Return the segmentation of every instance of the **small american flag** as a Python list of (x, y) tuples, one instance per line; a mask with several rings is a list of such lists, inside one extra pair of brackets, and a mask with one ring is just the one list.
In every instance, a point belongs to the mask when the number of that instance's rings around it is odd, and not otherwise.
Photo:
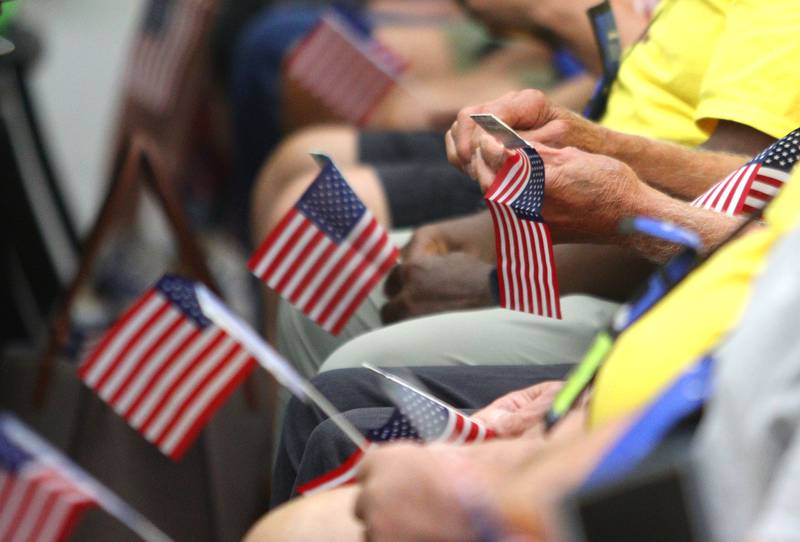
[(41, 542), (66, 540), (83, 511), (97, 504), (95, 500), (72, 480), (57, 469), (40, 461), (38, 457), (19, 446), (0, 428), (0, 541)]
[(545, 170), (543, 160), (531, 146), (515, 150), (498, 173), (492, 185), (484, 196), (494, 222), (498, 265), (498, 280), (501, 306), (510, 309), (555, 318), (561, 318), (560, 299), (550, 232), (540, 213), (544, 197)]
[(343, 118), (357, 125), (363, 125), (368, 119), (373, 110), (393, 87), (407, 66), (405, 61), (371, 36), (359, 25), (354, 23), (349, 15), (336, 9), (331, 9), (321, 19), (319, 23), (297, 46), (287, 60), (287, 75)]
[(336, 336), (367, 295), (396, 262), (399, 252), (389, 239), (385, 231), (348, 185), (330, 159), (318, 158), (323, 164), (322, 171), (296, 204), (265, 239), (248, 264), (250, 270), (271, 288), (279, 293), (324, 329)]
[(791, 171), (800, 158), (800, 129), (797, 129), (773, 144), (751, 161), (732, 173), (694, 201), (692, 205), (732, 216), (742, 213), (750, 214), (765, 207), (768, 202), (779, 192), (785, 182), (789, 179)]
[(204, 315), (197, 301), (193, 282), (167, 274), (137, 301), (106, 334), (97, 347), (79, 369), (79, 377), (132, 426), (170, 458), (179, 460), (216, 410), (248, 375), (254, 366), (254, 360), (241, 345)]
[(182, 81), (186, 75), (192, 55), (202, 44), (202, 38), (211, 20), (212, 12), (212, 4), (210, 0), (150, 0), (140, 32), (136, 39), (126, 78), (127, 91), (133, 100), (143, 107), (157, 113), (163, 113), (171, 108), (176, 102)]
[[(391, 394), (392, 400), (398, 405), (386, 423), (380, 427), (369, 431), (365, 437), (372, 443), (383, 443), (401, 440), (412, 440), (426, 442), (447, 442), (455, 444), (464, 444), (482, 441), (494, 437), (493, 433), (485, 428), (481, 424), (454, 408), (395, 380), (399, 384)], [(364, 454), (364, 450), (358, 449), (338, 467), (298, 487), (298, 494), (309, 495), (350, 483), (354, 481)]]

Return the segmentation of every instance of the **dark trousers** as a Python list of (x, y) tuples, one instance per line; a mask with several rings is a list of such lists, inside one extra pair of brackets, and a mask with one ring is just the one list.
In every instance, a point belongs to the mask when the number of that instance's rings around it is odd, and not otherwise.
[[(355, 451), (355, 447), (320, 410), (293, 398), (287, 408), (274, 470), (271, 507), (280, 505), (296, 493), (296, 488), (333, 469)], [(546, 366), (460, 366), (411, 368), (413, 373), (435, 396), (460, 409), (469, 410), (481, 408), (506, 393), (544, 381), (562, 379), (571, 366), (565, 365)], [(392, 405), (381, 390), (380, 381), (381, 377), (365, 369), (343, 369), (323, 373), (313, 379), (313, 384), (362, 432), (379, 427), (387, 420), (393, 411)]]

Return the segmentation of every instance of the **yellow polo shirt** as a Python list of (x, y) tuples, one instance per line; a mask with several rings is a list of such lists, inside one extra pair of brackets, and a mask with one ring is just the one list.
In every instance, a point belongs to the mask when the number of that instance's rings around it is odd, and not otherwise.
[(619, 337), (609, 357), (598, 374), (590, 407), (590, 421), (592, 425), (601, 424), (632, 412), (648, 403), (687, 367), (713, 348), (739, 321), (747, 304), (755, 278), (763, 269), (771, 249), (784, 234), (800, 224), (800, 168), (796, 168), (792, 178), (765, 213), (765, 227), (734, 241), (718, 252), (665, 297), (657, 306)]
[(796, 0), (663, 0), (655, 12), (652, 24), (644, 39), (630, 48), (612, 90), (606, 113), (600, 123), (615, 130), (695, 146), (701, 144), (713, 133), (718, 120), (728, 120), (746, 125), (777, 138), (781, 138), (800, 124), (800, 7)]

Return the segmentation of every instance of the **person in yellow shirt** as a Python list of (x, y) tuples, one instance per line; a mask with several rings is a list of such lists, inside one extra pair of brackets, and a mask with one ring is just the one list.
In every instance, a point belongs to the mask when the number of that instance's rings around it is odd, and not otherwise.
[[(589, 405), (590, 419), (586, 425), (580, 409), (567, 418), (544, 443), (535, 427), (519, 438), (463, 447), (441, 446), (389, 445), (368, 453), (359, 476), (359, 486), (331, 492), (283, 507), (255, 527), (247, 541), (300, 539), (323, 531), (342, 540), (359, 539), (366, 528), (369, 540), (475, 540), (475, 529), (468, 511), (476, 505), (543, 540), (558, 539), (557, 502), (588, 475), (612, 442), (626, 430), (634, 416), (690, 365), (713, 349), (738, 323), (751, 296), (755, 279), (762, 273), (776, 244), (800, 226), (800, 168), (784, 190), (767, 210), (764, 222), (720, 250), (620, 337), (600, 373)], [(490, 420), (492, 409), (511, 411), (502, 399), (475, 415)], [(523, 407), (518, 401), (516, 415), (524, 417), (526, 409), (542, 413), (535, 399)]]
[[(791, 1), (664, 0), (660, 3), (647, 34), (624, 53), (618, 78), (612, 87), (606, 115), (596, 124), (552, 103), (540, 92), (533, 90), (512, 93), (497, 100), (462, 110), (447, 139), (451, 162), (475, 179), (481, 166), (477, 152), (482, 133), (468, 116), (473, 113), (494, 113), (535, 145), (552, 147), (551, 163), (570, 157), (573, 148), (615, 158), (633, 169), (646, 186), (620, 186), (613, 181), (593, 186), (594, 191), (569, 195), (557, 181), (546, 187), (544, 218), (551, 224), (556, 246), (555, 255), (565, 307), (565, 319), (555, 322), (502, 311), (470, 310), (490, 307), (486, 274), (477, 269), (493, 264), (492, 223), (486, 213), (418, 228), (395, 275), (404, 278), (399, 287), (374, 292), (339, 338), (331, 338), (313, 329), (295, 310), (283, 303), (278, 320), (283, 353), (307, 366), (328, 369), (357, 366), (363, 361), (391, 357), (400, 366), (414, 363), (451, 364), (456, 360), (474, 364), (491, 362), (460, 330), (490, 322), (493, 327), (530, 325), (531, 333), (491, 342), (488, 352), (502, 352), (492, 359), (508, 363), (543, 363), (575, 361), (570, 344), (585, 344), (597, 323), (586, 316), (607, 311), (609, 304), (588, 295), (612, 300), (644, 274), (633, 275), (633, 269), (647, 268), (644, 260), (663, 261), (665, 255), (657, 244), (640, 244), (635, 252), (587, 248), (574, 243), (616, 243), (616, 218), (636, 211), (698, 230), (707, 244), (714, 244), (733, 228), (731, 218), (694, 208), (688, 203), (774, 140), (800, 125), (800, 88), (794, 67), (800, 46), (794, 37), (800, 30), (800, 14)], [(546, 21), (556, 21), (560, 8), (548, 2), (520, 2)], [(399, 355), (406, 344), (422, 345)], [(385, 323), (397, 324), (401, 319), (410, 321), (377, 330)], [(440, 313), (460, 309), (459, 315)], [(537, 354), (543, 344), (546, 356)]]

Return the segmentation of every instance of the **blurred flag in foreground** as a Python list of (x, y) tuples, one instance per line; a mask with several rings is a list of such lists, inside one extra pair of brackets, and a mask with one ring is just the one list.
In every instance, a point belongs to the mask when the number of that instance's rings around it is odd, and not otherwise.
[(357, 125), (363, 125), (377, 105), (393, 87), (406, 67), (406, 62), (371, 36), (368, 31), (354, 21), (350, 15), (338, 9), (331, 9), (321, 19), (318, 25), (298, 44), (286, 62), (288, 75), (340, 116)]
[(779, 191), (788, 179), (793, 168), (800, 159), (800, 129), (797, 129), (773, 144), (751, 161), (732, 173), (694, 201), (692, 205), (732, 216), (742, 213), (750, 214), (763, 208)]
[(154, 526), (53, 448), (39, 438), (9, 414), (0, 413), (0, 541), (41, 542), (66, 540), (82, 513), (89, 508), (99, 506), (130, 528), (146, 541), (165, 541), (169, 539)]
[(132, 426), (170, 458), (179, 460), (216, 410), (248, 375), (254, 366), (254, 359), (237, 341), (216, 325), (204, 314), (198, 303), (193, 282), (173, 275), (166, 275), (130, 308), (105, 335), (79, 369), (79, 377)]
[(499, 172), (485, 196), (495, 227), (500, 305), (505, 308), (553, 318), (561, 318), (560, 299), (550, 232), (540, 213), (544, 197), (545, 167), (542, 159), (532, 147), (515, 148)]
[[(483, 427), (480, 423), (452, 407), (397, 377), (379, 370), (375, 370), (387, 379), (383, 387), (397, 407), (384, 425), (366, 432), (366, 439), (372, 443), (383, 443), (401, 440), (412, 440), (426, 442), (447, 442), (455, 444), (464, 444), (486, 440), (493, 437), (492, 432)], [(359, 448), (336, 468), (298, 487), (298, 493), (308, 495), (334, 488), (354, 481), (365, 451)]]
[(255, 275), (299, 309), (324, 329), (337, 335), (364, 299), (396, 262), (399, 252), (389, 239), (385, 231), (349, 186), (330, 159), (322, 155), (314, 155), (323, 169), (297, 203), (269, 234), (252, 257), (248, 266)]

